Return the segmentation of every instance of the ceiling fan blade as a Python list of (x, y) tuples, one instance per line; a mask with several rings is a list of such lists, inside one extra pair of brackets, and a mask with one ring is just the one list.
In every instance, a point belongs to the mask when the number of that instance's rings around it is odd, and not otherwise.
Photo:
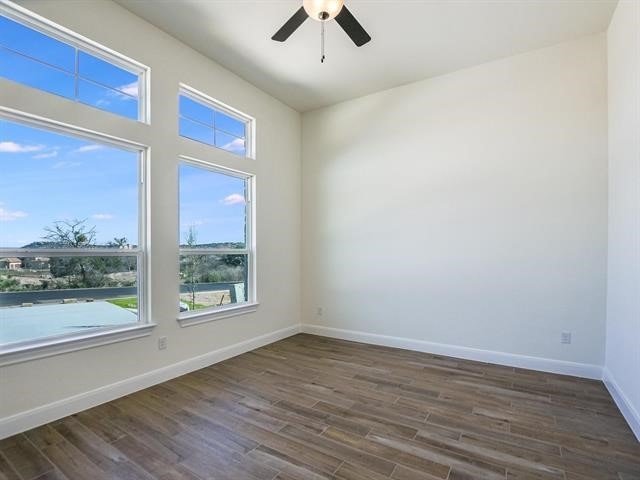
[(283, 42), (289, 38), (302, 24), (308, 17), (308, 15), (304, 9), (304, 7), (300, 7), (288, 21), (272, 36), (272, 40)]
[(371, 40), (371, 38), (361, 25), (351, 13), (346, 6), (343, 6), (339, 14), (335, 18), (336, 21), (358, 47), (362, 46)]

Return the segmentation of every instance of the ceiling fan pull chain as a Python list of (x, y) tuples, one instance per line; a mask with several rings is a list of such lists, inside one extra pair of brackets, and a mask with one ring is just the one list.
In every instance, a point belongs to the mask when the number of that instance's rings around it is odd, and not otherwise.
[(321, 25), (321, 63), (323, 63), (325, 58), (325, 23), (320, 21)]

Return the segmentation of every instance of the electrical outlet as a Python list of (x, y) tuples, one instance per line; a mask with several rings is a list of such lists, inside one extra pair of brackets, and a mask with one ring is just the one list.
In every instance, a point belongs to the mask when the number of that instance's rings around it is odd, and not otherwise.
[(561, 335), (560, 342), (563, 344), (571, 344), (571, 332), (562, 332)]
[(158, 340), (158, 348), (159, 350), (163, 350), (167, 348), (167, 337), (160, 337)]
[(317, 307), (317, 311), (316, 312), (318, 316), (322, 316), (323, 314), (323, 308), (321, 307)]

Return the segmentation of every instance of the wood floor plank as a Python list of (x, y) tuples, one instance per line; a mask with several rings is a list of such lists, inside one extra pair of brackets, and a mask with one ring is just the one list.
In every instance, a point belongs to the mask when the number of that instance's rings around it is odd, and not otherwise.
[(130, 461), (126, 454), (120, 451), (112, 445), (106, 442), (98, 435), (71, 417), (68, 417), (53, 424), (53, 428), (70, 443), (87, 456), (94, 464), (113, 477), (121, 479), (134, 480), (150, 480), (153, 478), (149, 474)]
[(22, 434), (0, 441), (0, 451), (8, 462), (19, 475), (23, 478), (30, 479), (46, 473), (54, 468), (51, 462)]
[(20, 477), (17, 472), (8, 462), (2, 453), (0, 453), (0, 480), (20, 480)]
[(602, 382), (423, 353), (301, 334), (20, 434), (0, 441), (0, 480), (447, 480), (640, 480), (640, 447)]

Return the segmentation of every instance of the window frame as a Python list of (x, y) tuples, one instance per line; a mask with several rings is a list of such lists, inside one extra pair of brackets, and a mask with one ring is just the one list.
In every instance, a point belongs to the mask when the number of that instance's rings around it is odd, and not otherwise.
[[(257, 296), (256, 251), (256, 213), (255, 202), (256, 178), (255, 174), (233, 169), (211, 162), (184, 155), (178, 155), (178, 218), (180, 214), (180, 166), (185, 165), (203, 169), (208, 171), (241, 179), (245, 181), (245, 216), (246, 220), (245, 233), (245, 249), (211, 248), (184, 248), (180, 246), (180, 232), (178, 232), (178, 261), (183, 254), (200, 255), (247, 255), (246, 292), (247, 300), (244, 302), (222, 306), (184, 312), (178, 312), (177, 320), (182, 327), (203, 323), (256, 311), (259, 304)], [(178, 300), (180, 295), (180, 282), (178, 288)]]
[[(6, 3), (0, 2), (0, 14), (12, 20), (72, 47), (76, 50), (76, 71), (73, 72), (75, 93), (75, 98), (61, 97), (97, 110), (108, 113), (127, 120), (134, 120), (122, 115), (87, 104), (78, 100), (77, 95), (79, 78), (98, 85), (105, 86), (104, 84), (79, 76), (77, 60), (80, 51), (84, 52), (138, 76), (138, 117), (135, 121), (150, 125), (150, 68), (132, 59), (60, 25), (27, 9), (13, 3)], [(61, 96), (50, 92), (16, 82), (28, 88), (33, 88), (51, 95)], [(49, 65), (44, 62), (26, 56), (19, 52), (14, 52), (20, 55), (42, 64)]]
[[(245, 125), (245, 155), (237, 155), (220, 147), (184, 136), (180, 135), (179, 124), (178, 127), (178, 133), (179, 137), (207, 145), (232, 155), (233, 157), (256, 159), (255, 144), (255, 118), (252, 117), (186, 84), (180, 82), (178, 92), (178, 122), (182, 117), (179, 107), (179, 98), (183, 95), (191, 100), (201, 104), (241, 122)], [(216, 130), (215, 125), (211, 127), (215, 133)], [(194, 121), (194, 120), (184, 116), (187, 120)], [(219, 130), (232, 136), (236, 136), (235, 135)]]
[(0, 119), (64, 135), (71, 136), (125, 150), (138, 153), (138, 246), (127, 250), (98, 248), (78, 249), (0, 248), (0, 256), (17, 257), (42, 256), (59, 257), (122, 256), (136, 256), (137, 262), (138, 321), (120, 326), (106, 327), (83, 332), (71, 332), (67, 334), (45, 337), (14, 343), (0, 349), (0, 366), (12, 364), (43, 357), (116, 342), (149, 335), (155, 324), (151, 320), (149, 290), (150, 279), (148, 238), (149, 234), (149, 158), (150, 148), (142, 144), (65, 123), (0, 106)]

